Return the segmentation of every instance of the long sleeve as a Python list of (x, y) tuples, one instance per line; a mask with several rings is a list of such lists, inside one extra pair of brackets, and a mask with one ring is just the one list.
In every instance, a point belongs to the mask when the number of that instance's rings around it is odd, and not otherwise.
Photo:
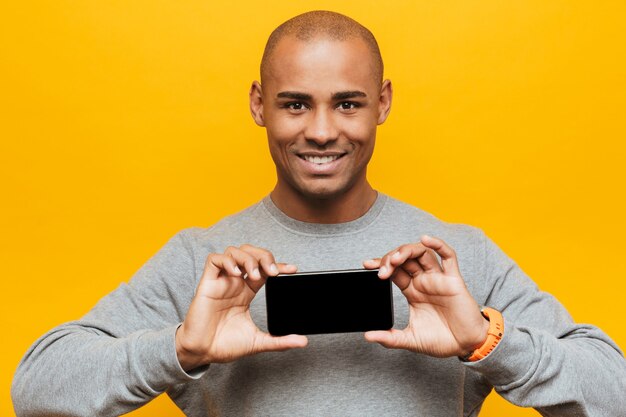
[(516, 405), (534, 408), (545, 416), (625, 417), (626, 410), (626, 362), (617, 345), (598, 328), (590, 325), (574, 323), (569, 314), (553, 296), (539, 290), (514, 262), (510, 259), (494, 244), (482, 234), (483, 242), (477, 246), (477, 256), (484, 260), (480, 272), (487, 280), (485, 287), (490, 289), (484, 304), (502, 311), (505, 322), (504, 337), (494, 351), (481, 361), (466, 364), (471, 368), (481, 373), (500, 395)]
[(37, 340), (24, 356), (15, 374), (11, 392), (17, 416), (64, 415), (87, 415), (110, 416), (123, 414), (137, 408), (171, 387), (199, 377), (187, 374), (180, 366), (175, 352), (175, 332), (185, 315), (194, 292), (197, 280), (193, 253), (185, 239), (185, 230), (175, 236), (139, 270), (128, 284), (123, 284), (104, 298), (82, 319), (56, 327)]

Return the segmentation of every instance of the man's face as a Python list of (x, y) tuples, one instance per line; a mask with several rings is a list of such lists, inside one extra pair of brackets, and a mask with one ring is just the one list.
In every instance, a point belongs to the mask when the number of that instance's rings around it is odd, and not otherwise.
[(321, 39), (305, 42), (287, 36), (279, 42), (272, 54), (269, 67), (264, 76), (263, 87), (254, 82), (251, 92), (251, 109), (257, 124), (266, 127), (271, 155), (277, 168), (278, 180), (277, 188), (310, 199), (322, 199), (336, 197), (366, 183), (366, 168), (373, 152), (377, 126), (386, 119), (391, 104), (391, 84), (387, 81), (381, 84), (374, 74), (372, 54), (365, 43), (357, 38), (344, 41)]

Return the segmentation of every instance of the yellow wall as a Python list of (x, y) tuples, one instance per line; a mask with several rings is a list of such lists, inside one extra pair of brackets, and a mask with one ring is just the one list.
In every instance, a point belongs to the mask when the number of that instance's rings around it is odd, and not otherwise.
[[(392, 116), (381, 130), (369, 177), (376, 188), (427, 210), (446, 220), (480, 226), (542, 286), (563, 301), (577, 321), (597, 323), (626, 348), (623, 253), (626, 222), (624, 218), (626, 62), (624, 57), (626, 5), (621, 1), (364, 1), (274, 2), (150, 1), (29, 1), (5, 3), (0, 14), (0, 71), (1, 291), (0, 415), (11, 415), (9, 384), (20, 357), (37, 337), (56, 324), (80, 317), (101, 297), (125, 280), (176, 231), (192, 225), (205, 226), (262, 198), (273, 186), (274, 176), (262, 129), (256, 127), (248, 114), (247, 97), (268, 32), (285, 19), (312, 8), (326, 8), (346, 13), (369, 27), (378, 37), (386, 62), (386, 75), (396, 83)], [(491, 395), (483, 416), (531, 416), (535, 411), (518, 410)], [(180, 415), (163, 396), (133, 416)]]

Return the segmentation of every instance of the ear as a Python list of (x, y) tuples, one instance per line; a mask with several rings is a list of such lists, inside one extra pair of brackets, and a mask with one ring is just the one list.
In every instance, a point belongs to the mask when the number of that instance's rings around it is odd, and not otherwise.
[(254, 81), (250, 89), (249, 95), (250, 109), (252, 116), (258, 126), (264, 126), (263, 111), (262, 88), (258, 81)]
[(387, 79), (383, 82), (379, 98), (379, 106), (378, 125), (384, 123), (390, 113), (392, 100), (393, 91), (391, 81)]

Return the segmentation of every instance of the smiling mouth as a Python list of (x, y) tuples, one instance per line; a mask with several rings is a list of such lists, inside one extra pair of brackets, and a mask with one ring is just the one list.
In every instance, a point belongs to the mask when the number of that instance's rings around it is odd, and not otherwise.
[(320, 165), (332, 162), (344, 156), (346, 154), (342, 154), (340, 155), (327, 155), (323, 156), (305, 155), (298, 155), (300, 158), (308, 162)]

